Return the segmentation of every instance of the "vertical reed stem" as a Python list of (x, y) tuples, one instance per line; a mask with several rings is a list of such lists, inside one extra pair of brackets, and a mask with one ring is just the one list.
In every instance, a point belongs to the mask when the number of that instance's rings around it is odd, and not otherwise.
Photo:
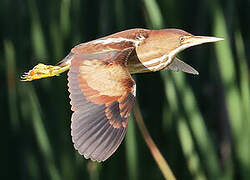
[(136, 101), (133, 111), (134, 115), (139, 128), (143, 136), (145, 141), (153, 156), (164, 177), (167, 180), (174, 180), (176, 179), (168, 164), (155, 144), (148, 131), (144, 123), (139, 107), (137, 102)]

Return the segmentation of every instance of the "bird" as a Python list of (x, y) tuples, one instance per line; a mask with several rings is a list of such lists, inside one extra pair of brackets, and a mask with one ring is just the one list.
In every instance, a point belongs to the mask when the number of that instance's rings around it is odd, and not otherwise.
[(27, 73), (22, 76), (22, 81), (30, 81), (48, 77), (57, 76), (68, 70), (68, 86), (71, 108), (73, 112), (71, 119), (71, 132), (74, 148), (87, 159), (91, 159), (93, 161), (102, 162), (108, 159), (117, 149), (124, 138), (128, 124), (129, 116), (135, 102), (136, 94), (136, 85), (131, 75), (139, 73), (155, 72), (162, 70), (167, 70), (180, 71), (191, 74), (198, 75), (198, 71), (189, 65), (177, 58), (177, 54), (187, 48), (205, 43), (214, 42), (223, 40), (223, 38), (208, 36), (199, 36), (193, 35), (183, 30), (173, 28), (156, 30), (136, 28), (119, 32), (94, 40), (80, 44), (72, 48), (69, 54), (61, 61), (56, 65), (47, 65), (40, 63)]

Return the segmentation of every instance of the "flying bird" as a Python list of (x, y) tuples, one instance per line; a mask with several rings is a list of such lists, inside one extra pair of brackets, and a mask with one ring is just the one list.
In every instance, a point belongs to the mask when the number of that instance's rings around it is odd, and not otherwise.
[(68, 70), (68, 86), (71, 108), (73, 112), (71, 120), (71, 134), (75, 149), (87, 159), (100, 162), (109, 158), (116, 150), (121, 143), (125, 135), (128, 123), (130, 112), (135, 102), (136, 90), (136, 86), (135, 82), (131, 76), (131, 74), (159, 71), (165, 69), (176, 71), (181, 71), (193, 74), (198, 74), (198, 71), (193, 68), (176, 57), (179, 52), (189, 47), (205, 43), (223, 40), (222, 38), (203, 36), (196, 36), (182, 30), (176, 29), (149, 30), (147, 29), (131, 29), (123, 31), (95, 40), (77, 45), (71, 51), (64, 59), (55, 66), (49, 65), (39, 64), (27, 73), (22, 76), (22, 81), (29, 81), (49, 77), (56, 76)]

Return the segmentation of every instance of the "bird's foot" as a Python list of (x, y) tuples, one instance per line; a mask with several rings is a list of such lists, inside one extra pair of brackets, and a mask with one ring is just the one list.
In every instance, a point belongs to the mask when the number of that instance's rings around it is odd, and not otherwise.
[(40, 63), (33, 68), (33, 69), (21, 76), (21, 81), (30, 81), (38, 79), (45, 78), (49, 77), (58, 76), (63, 72), (69, 69), (69, 65), (67, 66), (61, 67), (59, 66), (47, 65)]

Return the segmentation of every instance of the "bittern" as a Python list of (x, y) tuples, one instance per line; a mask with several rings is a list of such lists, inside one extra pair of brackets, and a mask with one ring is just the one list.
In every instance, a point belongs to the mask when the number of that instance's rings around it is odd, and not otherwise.
[(77, 45), (71, 51), (64, 59), (55, 66), (40, 64), (36, 66), (21, 78), (25, 81), (30, 81), (37, 79), (54, 76), (68, 70), (68, 89), (70, 93), (71, 104), (73, 113), (72, 117), (71, 130), (72, 139), (76, 150), (87, 159), (89, 158), (94, 161), (104, 161), (114, 153), (122, 141), (125, 135), (130, 113), (135, 101), (136, 91), (136, 86), (131, 74), (160, 71), (166, 69), (194, 74), (199, 74), (196, 70), (176, 57), (176, 54), (189, 47), (205, 43), (224, 40), (221, 38), (202, 36), (195, 36), (182, 30), (176, 29), (151, 30), (145, 29), (132, 29), (120, 32), (95, 40)]

